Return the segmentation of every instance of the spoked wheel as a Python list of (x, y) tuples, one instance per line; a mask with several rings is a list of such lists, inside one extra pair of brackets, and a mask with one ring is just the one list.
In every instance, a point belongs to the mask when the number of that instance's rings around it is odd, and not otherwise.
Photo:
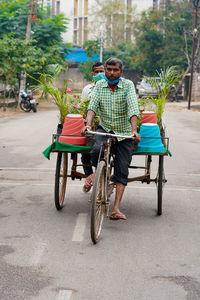
[(30, 103), (26, 102), (20, 102), (20, 108), (25, 112), (30, 112), (31, 111), (31, 107)]
[(114, 161), (112, 160), (110, 163), (109, 167), (107, 169), (107, 179), (106, 192), (107, 196), (105, 208), (106, 216), (109, 217), (109, 213), (110, 199), (114, 189), (115, 185), (115, 183), (113, 182), (111, 182), (111, 178), (114, 165)]
[(159, 161), (158, 172), (156, 180), (157, 188), (157, 215), (162, 215), (162, 201), (163, 189), (164, 185), (166, 182), (167, 181), (165, 177), (164, 170), (164, 156), (159, 155)]
[(68, 154), (65, 152), (59, 152), (57, 158), (56, 170), (55, 179), (55, 205), (57, 209), (57, 210), (61, 210), (63, 206), (65, 194), (67, 180), (67, 176), (68, 158)]
[(106, 180), (106, 164), (104, 161), (100, 161), (98, 165), (95, 177), (91, 199), (91, 238), (94, 244), (98, 242), (101, 230), (103, 225), (104, 213), (106, 192), (105, 186)]

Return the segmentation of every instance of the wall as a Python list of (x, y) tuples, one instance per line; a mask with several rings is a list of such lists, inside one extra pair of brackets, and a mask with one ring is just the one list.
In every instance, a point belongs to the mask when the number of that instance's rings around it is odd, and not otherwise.
[(146, 10), (150, 8), (153, 8), (153, 0), (132, 0), (132, 5), (135, 6), (136, 6), (136, 8), (137, 12), (141, 12), (142, 10)]
[(73, 89), (74, 90), (82, 90), (89, 82), (85, 80), (82, 74), (80, 73), (78, 68), (76, 67), (69, 67), (68, 71), (64, 74), (60, 76), (58, 83), (60, 88), (62, 88), (63, 84), (63, 80), (69, 80), (68, 85), (68, 87)]
[(66, 17), (70, 19), (67, 28), (67, 32), (63, 33), (62, 36), (65, 42), (69, 43), (73, 43), (73, 24), (74, 6), (74, 0), (60, 0), (60, 13), (63, 13), (65, 16)]
[[(68, 71), (64, 74), (60, 76), (58, 83), (58, 87), (62, 88), (63, 84), (63, 80), (69, 79), (68, 87), (73, 89), (74, 90), (82, 90), (89, 82), (85, 80), (83, 76), (79, 71), (78, 67), (69, 67)], [(124, 71), (123, 75), (122, 76), (127, 79), (132, 80), (135, 85), (135, 87), (137, 83), (142, 76), (142, 74), (137, 72), (132, 72)]]
[(193, 76), (192, 92), (192, 98), (191, 96), (192, 101), (200, 101), (200, 73), (194, 73)]

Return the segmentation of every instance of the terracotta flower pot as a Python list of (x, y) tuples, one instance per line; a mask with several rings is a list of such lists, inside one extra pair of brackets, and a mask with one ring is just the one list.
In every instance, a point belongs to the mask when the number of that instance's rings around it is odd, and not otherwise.
[(155, 112), (149, 111), (145, 111), (142, 113), (141, 120), (141, 124), (146, 123), (152, 123), (157, 124), (157, 117)]
[(62, 131), (62, 135), (59, 138), (59, 142), (76, 145), (85, 145), (86, 143), (86, 137), (82, 136), (81, 137), (81, 132), (84, 126), (84, 120), (82, 116), (77, 114), (70, 114), (72, 115), (67, 115), (64, 122)]

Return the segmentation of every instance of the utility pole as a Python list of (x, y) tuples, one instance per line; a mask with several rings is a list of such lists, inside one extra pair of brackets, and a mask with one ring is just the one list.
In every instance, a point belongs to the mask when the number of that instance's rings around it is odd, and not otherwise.
[(100, 62), (103, 62), (103, 26), (101, 26), (100, 39)]
[[(38, 1), (36, 0), (30, 0), (30, 4), (28, 5), (29, 7), (27, 23), (26, 33), (25, 40), (28, 41), (31, 39), (31, 26), (33, 14), (35, 6), (35, 1)], [(26, 80), (27, 76), (26, 72), (21, 72), (20, 89), (20, 90), (24, 90), (26, 85)]]
[(191, 66), (190, 73), (189, 90), (188, 105), (188, 109), (190, 109), (191, 104), (192, 86), (193, 79), (194, 61), (195, 57), (196, 39), (198, 31), (197, 28), (198, 12), (198, 8), (199, 0), (193, 0), (193, 4), (195, 9), (194, 26), (193, 33), (193, 42), (192, 51)]
[(31, 26), (33, 13), (34, 7), (34, 0), (30, 0), (29, 9), (27, 22), (26, 35), (26, 41), (29, 41), (31, 37)]

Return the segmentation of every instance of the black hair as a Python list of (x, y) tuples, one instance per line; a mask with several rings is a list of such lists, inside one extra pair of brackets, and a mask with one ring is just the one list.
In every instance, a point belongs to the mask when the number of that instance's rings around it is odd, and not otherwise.
[(92, 66), (92, 70), (93, 72), (95, 67), (103, 66), (105, 65), (101, 62), (97, 62)]
[(123, 70), (123, 64), (121, 60), (117, 58), (112, 57), (108, 59), (107, 59), (105, 63), (105, 67), (108, 65), (115, 65), (119, 64), (121, 70)]

